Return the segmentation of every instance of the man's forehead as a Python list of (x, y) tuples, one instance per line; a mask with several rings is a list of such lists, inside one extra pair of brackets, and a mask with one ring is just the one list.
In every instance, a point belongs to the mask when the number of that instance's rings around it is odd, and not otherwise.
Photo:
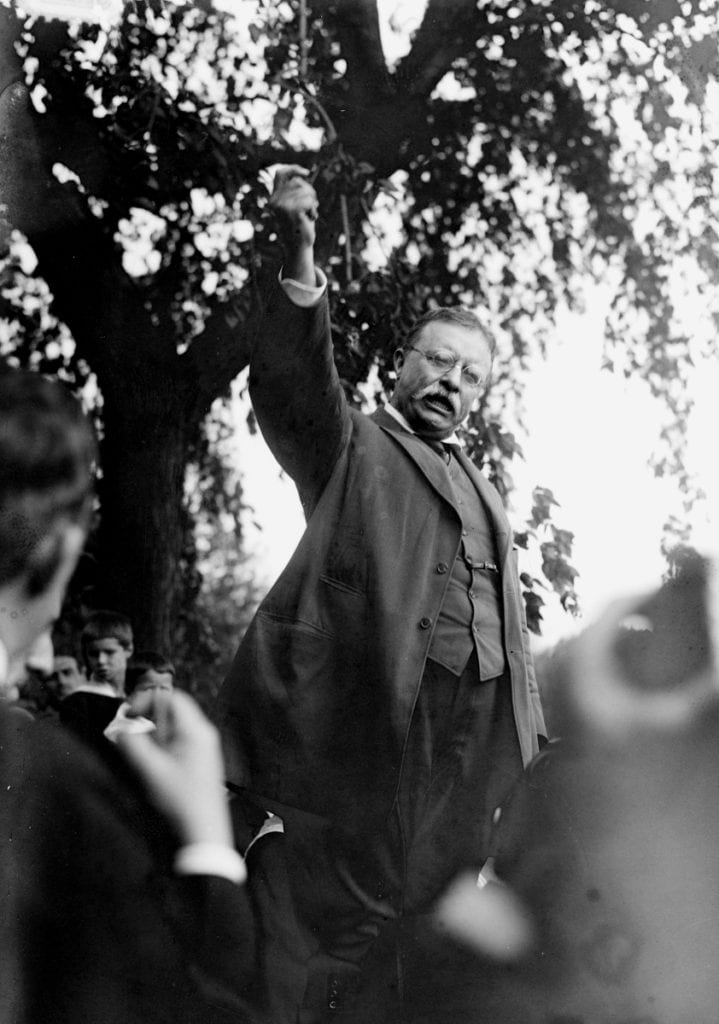
[(103, 648), (116, 649), (124, 647), (116, 637), (103, 637), (101, 638), (95, 638), (88, 641), (89, 647), (96, 649)]
[(150, 685), (173, 684), (173, 675), (171, 672), (152, 669), (147, 669), (140, 678), (139, 685)]

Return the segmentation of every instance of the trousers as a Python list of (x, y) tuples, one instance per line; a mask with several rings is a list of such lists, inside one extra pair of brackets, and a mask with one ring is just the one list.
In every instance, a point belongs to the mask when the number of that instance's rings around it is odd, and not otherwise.
[[(297, 916), (311, 952), (307, 964), (307, 982), (298, 1017), (288, 1013), (287, 1021), (315, 1024), (327, 1020), (380, 1021), (380, 1006), (369, 1009), (374, 995), (362, 971), (369, 955), (381, 938), (380, 949), (405, 927), (408, 918), (423, 916), (453, 877), (465, 868), (479, 869), (490, 853), (494, 814), (522, 775), (522, 761), (514, 722), (509, 675), (480, 682), (475, 655), (460, 678), (434, 662), (427, 662), (410, 726), (395, 802), (388, 819), (370, 833), (351, 836), (324, 819), (291, 810), (284, 816), (287, 873)], [(388, 984), (401, 997), (400, 963)]]

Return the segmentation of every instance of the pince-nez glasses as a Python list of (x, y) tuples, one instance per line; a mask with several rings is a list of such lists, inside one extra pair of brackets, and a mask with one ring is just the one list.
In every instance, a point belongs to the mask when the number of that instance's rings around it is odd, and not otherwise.
[[(438, 351), (426, 351), (408, 344), (405, 349), (410, 349), (420, 354), (433, 369), (441, 376), (450, 373), (457, 365), (461, 364), (461, 360), (449, 353)], [(464, 384), (474, 389), (479, 389), (483, 383), (483, 376), (477, 367), (470, 365), (461, 365), (461, 378)]]

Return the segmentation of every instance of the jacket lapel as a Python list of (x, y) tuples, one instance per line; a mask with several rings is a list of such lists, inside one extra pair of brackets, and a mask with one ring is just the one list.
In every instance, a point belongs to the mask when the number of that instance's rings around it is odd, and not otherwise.
[(387, 433), (406, 453), (422, 473), (430, 484), (439, 494), (459, 515), (447, 468), (440, 456), (415, 435), (407, 431), (389, 414), (382, 408), (378, 408), (370, 418)]
[[(447, 469), (441, 458), (416, 436), (408, 432), (390, 415), (382, 407), (372, 414), (371, 418), (402, 447), (431, 485), (440, 495), (460, 515)], [(499, 560), (504, 566), (510, 550), (510, 528), (504, 508), (496, 490), (477, 469), (461, 448), (455, 447), (456, 457), (477, 491), (490, 517), (494, 529)]]

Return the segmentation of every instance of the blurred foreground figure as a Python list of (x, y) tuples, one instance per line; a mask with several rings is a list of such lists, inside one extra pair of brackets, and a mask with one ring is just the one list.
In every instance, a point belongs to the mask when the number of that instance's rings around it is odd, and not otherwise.
[[(242, 1024), (248, 1020), (241, 992), (252, 953), (247, 948), (247, 911), (241, 882), (245, 866), (234, 850), (222, 779), (223, 767), (217, 734), (191, 700), (182, 694), (158, 703), (157, 695), (142, 694), (134, 711), (155, 714), (155, 735), (126, 735), (119, 740), (123, 770), (115, 775), (65, 730), (18, 714), (0, 700), (0, 1024)], [(0, 372), (0, 697), (59, 615), (64, 592), (82, 548), (90, 505), (94, 442), (78, 404), (62, 387), (33, 373)], [(47, 672), (52, 668), (52, 646), (46, 642)]]
[(565, 718), (560, 731), (563, 739), (540, 754), (502, 823), (496, 872), (511, 888), (490, 884), (480, 892), (471, 879), (448, 892), (440, 910), (440, 927), (486, 954), (477, 962), (476, 989), (459, 994), (446, 1019), (531, 1024), (716, 1024), (719, 1012), (719, 887), (716, 880), (719, 845), (719, 701), (717, 565), (697, 563), (648, 600), (617, 605), (570, 648), (560, 681)]

